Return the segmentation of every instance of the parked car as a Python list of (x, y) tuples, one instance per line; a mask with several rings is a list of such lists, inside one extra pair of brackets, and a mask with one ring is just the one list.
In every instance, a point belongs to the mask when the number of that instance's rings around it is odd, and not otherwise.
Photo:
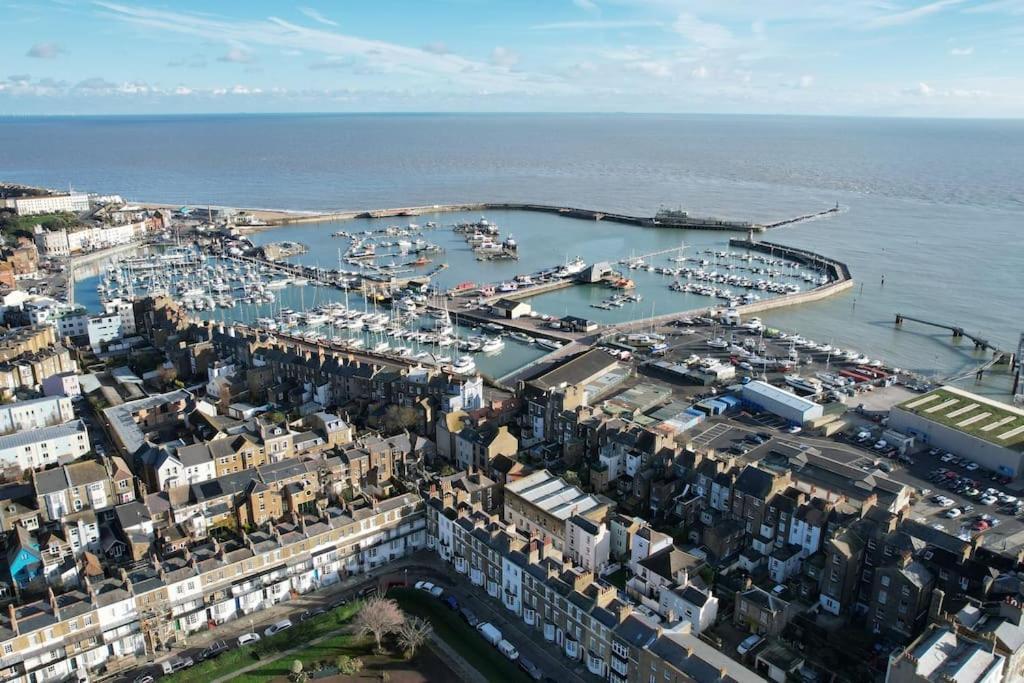
[(203, 661), (215, 658), (228, 650), (229, 648), (226, 642), (222, 640), (218, 640), (211, 644), (197, 655), (196, 659), (199, 661)]
[(753, 634), (744, 639), (737, 647), (737, 651), (740, 655), (744, 655), (750, 652), (760, 645), (764, 640), (763, 636)]
[(155, 679), (153, 675), (147, 674), (143, 674), (133, 679), (133, 683), (154, 683)]
[(414, 585), (415, 589), (422, 590), (428, 592), (432, 591), (434, 587), (434, 583), (427, 581), (417, 581)]
[(258, 633), (248, 633), (242, 635), (238, 637), (238, 646), (244, 646), (252, 644), (259, 642), (261, 638)]
[(432, 586), (430, 590), (429, 589), (430, 594), (436, 598), (441, 598), (444, 592), (440, 586)]
[(454, 596), (450, 595), (443, 600), (443, 602), (450, 610), (456, 611), (460, 608), (457, 600)]
[(299, 619), (300, 623), (321, 615), (325, 614), (327, 610), (323, 608), (316, 608), (314, 609), (307, 610), (300, 615)]
[(524, 657), (520, 656), (517, 661), (519, 667), (532, 680), (539, 681), (543, 678), (543, 672), (530, 660)]
[(480, 622), (478, 618), (472, 610), (467, 607), (462, 607), (460, 611), (460, 615), (465, 622), (470, 626), (475, 628)]
[(962, 515), (962, 511), (958, 508), (951, 508), (944, 513), (945, 517), (950, 519), (954, 519)]
[(273, 636), (291, 628), (293, 624), (289, 619), (285, 619), (273, 624), (264, 631), (264, 635), (268, 637)]
[(194, 660), (190, 657), (178, 657), (167, 661), (162, 664), (162, 670), (165, 675), (169, 675), (188, 668), (194, 665)]

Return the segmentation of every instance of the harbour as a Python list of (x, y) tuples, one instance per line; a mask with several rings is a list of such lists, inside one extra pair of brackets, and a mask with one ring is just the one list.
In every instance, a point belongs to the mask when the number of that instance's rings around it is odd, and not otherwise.
[[(647, 326), (652, 328), (689, 311), (727, 316), (764, 298), (786, 306), (804, 285), (814, 290), (838, 284), (850, 286), (849, 271), (818, 255), (755, 242), (750, 231), (747, 240), (733, 240), (721, 248), (690, 249), (685, 243), (635, 255), (607, 252), (591, 263), (578, 256), (522, 273), (540, 262), (528, 241), (523, 246), (499, 225), (518, 222), (521, 212), (503, 212), (500, 223), (482, 216), (448, 215), (454, 222), (442, 224), (438, 213), (424, 224), (381, 224), (393, 215), (366, 220), (361, 229), (329, 229), (333, 224), (319, 224), (315, 241), (293, 236), (280, 241), (274, 231), (181, 244), (180, 239), (137, 256), (115, 256), (95, 285), (101, 301), (170, 295), (198, 319), (257, 330), (291, 342), (397, 362), (431, 364), (457, 372), (480, 371), (494, 377), (507, 376), (571, 344), (590, 343)], [(546, 296), (573, 289), (603, 292), (603, 299), (588, 311), (566, 307), (562, 315), (545, 309)], [(645, 294), (653, 288), (672, 297), (670, 313), (644, 315)], [(453, 274), (465, 275), (470, 267), (484, 277), (521, 271), (498, 281), (454, 281)], [(327, 242), (337, 251), (337, 267), (324, 266), (319, 259)], [(400, 263), (395, 259), (425, 253), (443, 258)], [(714, 299), (712, 305), (692, 306), (701, 297)], [(689, 285), (691, 279), (729, 286)], [(185, 226), (201, 224), (183, 213)]]
[[(229, 240), (207, 243), (208, 257), (267, 275), (268, 281), (255, 292), (225, 288), (184, 302), (200, 319), (237, 323), (314, 344), (399, 362), (419, 362), (479, 371), (494, 379), (510, 376), (568, 345), (655, 330), (682, 316), (746, 317), (843, 295), (854, 287), (852, 274), (845, 264), (813, 251), (755, 239), (756, 231), (748, 230), (745, 238), (715, 239), (716, 231), (686, 231), (645, 229), (635, 234), (656, 239), (630, 240), (631, 250), (609, 248), (608, 234), (598, 235), (595, 244), (579, 243), (586, 258), (566, 251), (561, 264), (544, 263), (532, 248), (537, 235), (523, 225), (529, 215), (551, 215), (555, 225), (573, 225), (563, 214), (512, 210), (495, 214), (451, 213), (417, 214), (423, 223), (394, 224), (395, 210), (381, 210), (379, 217), (350, 218), (346, 223), (320, 222), (249, 231)], [(495, 307), (503, 302), (523, 302), (531, 313), (520, 320), (506, 319)], [(429, 315), (447, 311), (453, 326), (451, 337), (434, 335)], [(486, 242), (515, 253), (513, 258), (482, 258), (478, 247)], [(286, 240), (296, 252), (267, 260), (265, 247)], [(613, 222), (595, 221), (595, 225), (618, 231)], [(336, 251), (335, 267), (322, 258)], [(219, 277), (216, 272), (203, 280), (213, 286)], [(249, 253), (242, 253), (237, 244), (250, 244)], [(545, 222), (546, 238), (554, 234)]]

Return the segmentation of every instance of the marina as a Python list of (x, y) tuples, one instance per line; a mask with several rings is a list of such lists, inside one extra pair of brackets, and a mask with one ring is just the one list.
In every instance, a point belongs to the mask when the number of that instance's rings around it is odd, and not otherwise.
[[(748, 238), (723, 241), (712, 232), (689, 232), (641, 230), (627, 236), (609, 223), (590, 241), (569, 243), (546, 222), (532, 224), (530, 212), (511, 211), (495, 215), (435, 213), (404, 224), (395, 224), (393, 215), (329, 223), (282, 227), (250, 233), (242, 242), (230, 241), (187, 256), (184, 246), (164, 250), (166, 268), (154, 267), (153, 255), (120, 260), (97, 282), (101, 298), (167, 293), (178, 298), (198, 318), (238, 323), (304, 342), (396, 361), (431, 364), (459, 372), (480, 371), (494, 378), (515, 376), (516, 371), (577, 341), (611, 340), (658, 355), (660, 340), (646, 345), (644, 336), (684, 315), (730, 324), (782, 307), (815, 301), (850, 290), (854, 281), (845, 265), (811, 251)], [(265, 246), (285, 241), (309, 247), (274, 262), (262, 257)], [(523, 302), (530, 312), (520, 319), (506, 319), (494, 309), (502, 300)], [(563, 247), (561, 262), (551, 262), (552, 250), (530, 248), (538, 243)], [(495, 246), (515, 252), (514, 258), (488, 256)], [(449, 322), (438, 327), (436, 315), (447, 316)], [(324, 255), (336, 252), (333, 265)], [(574, 225), (555, 218), (557, 225)]]
[[(381, 357), (436, 365), (457, 372), (481, 371), (498, 377), (585, 336), (614, 334), (618, 327), (652, 319), (656, 313), (750, 305), (762, 299), (786, 300), (804, 288), (813, 289), (831, 281), (823, 263), (805, 263), (759, 253), (756, 248), (735, 249), (712, 239), (646, 251), (641, 257), (627, 256), (605, 244), (579, 244), (584, 255), (565, 256), (552, 264), (550, 249), (533, 250), (534, 237), (521, 244), (499, 225), (519, 226), (525, 213), (507, 212), (497, 220), (485, 216), (438, 214), (423, 223), (393, 224), (390, 216), (347, 225), (324, 224), (256, 232), (247, 239), (210, 242), (205, 248), (177, 245), (113, 259), (94, 282), (99, 301), (165, 295), (174, 298), (199, 319), (239, 323), (283, 337)], [(491, 308), (502, 300), (525, 302), (529, 312), (517, 320), (500, 318)], [(560, 307), (554, 297), (570, 292), (586, 295), (587, 304)], [(267, 249), (285, 245), (289, 252), (266, 258)], [(325, 263), (322, 257), (333, 250), (337, 252), (337, 264)]]

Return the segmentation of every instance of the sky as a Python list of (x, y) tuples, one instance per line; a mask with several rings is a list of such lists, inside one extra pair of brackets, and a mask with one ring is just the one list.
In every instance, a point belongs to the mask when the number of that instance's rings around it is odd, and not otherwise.
[(0, 115), (262, 112), (471, 111), (673, 112), (956, 117), (1024, 117), (1024, 0), (377, 0), (285, 1), (0, 0), (4, 38), (0, 42)]

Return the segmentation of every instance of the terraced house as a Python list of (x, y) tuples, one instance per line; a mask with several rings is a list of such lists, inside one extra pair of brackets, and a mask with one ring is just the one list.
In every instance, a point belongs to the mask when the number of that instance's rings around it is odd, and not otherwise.
[(87, 579), (83, 589), (55, 595), (51, 588), (49, 598), (11, 608), (0, 620), (0, 679), (13, 683), (39, 683), (65, 679), (77, 671), (96, 672), (102, 665), (108, 673), (135, 666), (137, 656), (155, 653), (214, 623), (223, 623), (291, 598), (292, 593), (305, 593), (396, 560), (426, 545), (426, 524), (423, 500), (417, 495), (406, 494), (379, 501), (356, 500), (345, 509), (330, 507), (318, 515), (294, 515), (290, 521), (266, 525), (250, 533), (242, 533), (225, 542), (210, 540), (163, 559), (149, 561), (114, 578), (92, 583)]
[[(683, 619), (670, 626), (662, 626), (636, 612), (632, 601), (620, 594), (617, 588), (588, 570), (573, 564), (550, 541), (524, 535), (520, 529), (468, 504), (456, 504), (453, 495), (432, 493), (426, 498), (427, 544), (439, 557), (522, 621), (523, 625), (559, 648), (565, 658), (582, 664), (590, 674), (619, 683), (704, 680), (739, 681), (760, 680), (754, 673), (696, 638), (691, 622)], [(708, 679), (707, 672), (715, 672), (721, 676)]]

